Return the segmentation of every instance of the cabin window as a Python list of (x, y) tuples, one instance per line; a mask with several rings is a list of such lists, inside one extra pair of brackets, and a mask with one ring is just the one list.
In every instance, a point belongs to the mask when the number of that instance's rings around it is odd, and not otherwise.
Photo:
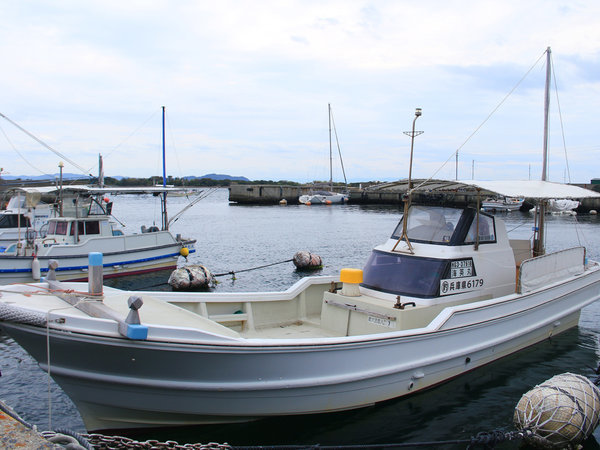
[[(408, 214), (407, 233), (409, 240), (440, 244), (449, 244), (456, 229), (463, 212), (461, 209), (432, 206), (422, 206), (412, 205)], [(403, 227), (403, 218), (392, 235), (392, 238), (400, 239)]]
[(372, 289), (397, 295), (404, 295), (416, 297), (433, 297), (438, 295), (441, 277), (447, 270), (448, 261), (431, 258), (424, 258), (401, 254), (391, 254), (374, 250), (366, 264), (363, 271), (363, 286)]
[[(77, 226), (78, 236), (96, 234), (100, 234), (100, 227), (98, 221), (77, 221)], [(74, 235), (75, 226), (72, 226), (70, 234)]]
[(100, 234), (100, 226), (98, 221), (87, 221), (89, 222), (85, 222), (85, 232), (87, 235), (96, 234)]
[(48, 232), (48, 234), (63, 235), (67, 235), (67, 231), (69, 227), (69, 223), (67, 222), (50, 222)]
[(22, 214), (20, 215), (20, 219), (18, 214), (5, 214), (0, 216), (0, 228), (16, 228), (20, 226), (25, 228), (26, 227), (31, 227), (31, 225), (28, 217)]
[[(496, 242), (495, 227), (493, 218), (483, 214), (479, 214), (479, 243)], [(477, 231), (477, 219), (478, 218), (474, 217), (468, 232), (465, 238), (464, 243), (475, 243), (475, 238)]]
[[(77, 234), (80, 236), (84, 234), (84, 223), (82, 222), (76, 222), (77, 224)], [(70, 230), (70, 235), (73, 236), (74, 236), (75, 232), (75, 223), (73, 223), (73, 225)]]

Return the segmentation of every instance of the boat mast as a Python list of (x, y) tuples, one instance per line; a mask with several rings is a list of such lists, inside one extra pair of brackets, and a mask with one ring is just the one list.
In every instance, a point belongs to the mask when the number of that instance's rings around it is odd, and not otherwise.
[(163, 173), (163, 187), (165, 190), (163, 193), (163, 203), (162, 207), (163, 211), (162, 218), (162, 230), (168, 230), (167, 202), (166, 181), (166, 167), (165, 144), (165, 106), (162, 106), (162, 151)]
[[(545, 90), (544, 113), (544, 125), (543, 148), (543, 160), (541, 181), (547, 181), (548, 144), (549, 111), (550, 93), (551, 67), (551, 49), (549, 46), (546, 51), (546, 77)], [(545, 208), (546, 210), (545, 200), (541, 200), (538, 205), (538, 215), (539, 221), (536, 228), (536, 232), (534, 236), (534, 246), (533, 250), (534, 256), (544, 255), (545, 250), (544, 236), (545, 232), (544, 228), (545, 224)]]
[(332, 172), (332, 145), (331, 124), (331, 110), (330, 103), (328, 103), (328, 109), (329, 129), (329, 138), (330, 158), (330, 183), (329, 181), (330, 187), (330, 191), (333, 191)]

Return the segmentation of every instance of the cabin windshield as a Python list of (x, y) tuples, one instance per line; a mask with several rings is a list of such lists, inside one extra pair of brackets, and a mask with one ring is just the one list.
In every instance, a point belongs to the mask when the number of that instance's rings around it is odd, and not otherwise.
[[(407, 234), (410, 241), (441, 245), (449, 245), (454, 246), (472, 244), (476, 243), (477, 225), (476, 211), (472, 208), (461, 209), (435, 206), (412, 205), (409, 210), (407, 228)], [(496, 239), (495, 223), (493, 216), (479, 212), (479, 235), (478, 240), (480, 244), (495, 243)], [(403, 218), (402, 218), (391, 236), (392, 240), (402, 238)]]
[[(407, 233), (409, 240), (441, 244), (449, 244), (458, 226), (463, 210), (452, 208), (433, 206), (428, 206), (412, 205), (408, 214)], [(400, 239), (403, 227), (403, 218), (392, 234), (392, 238)]]
[(417, 297), (435, 297), (439, 291), (440, 281), (448, 265), (448, 261), (439, 259), (418, 257), (402, 254), (392, 254), (374, 249), (363, 270), (363, 281), (362, 286), (372, 289), (393, 294)]

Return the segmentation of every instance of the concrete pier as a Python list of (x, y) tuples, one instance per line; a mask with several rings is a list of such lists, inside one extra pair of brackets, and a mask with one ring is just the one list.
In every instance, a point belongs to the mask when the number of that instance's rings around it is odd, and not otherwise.
[[(229, 201), (244, 204), (276, 204), (285, 199), (288, 204), (298, 204), (298, 198), (302, 195), (309, 194), (315, 187), (307, 186), (263, 185), (234, 185), (229, 186)], [(370, 204), (401, 205), (403, 196), (406, 191), (406, 179), (393, 183), (384, 183), (358, 188), (349, 188), (349, 204)], [(466, 200), (465, 196), (455, 193), (449, 194), (437, 194), (433, 200), (443, 204), (464, 204)], [(600, 199), (583, 199), (575, 212), (585, 214), (592, 210), (600, 211)], [(600, 184), (573, 184), (580, 187), (600, 192)], [(413, 193), (412, 199), (417, 202), (422, 196), (431, 202), (432, 196), (428, 194)], [(532, 208), (532, 202), (525, 199), (525, 208)], [(333, 191), (340, 192), (346, 188), (334, 186)], [(413, 182), (418, 184), (418, 179)]]
[[(229, 201), (244, 204), (278, 204), (282, 200), (286, 200), (288, 204), (299, 204), (298, 198), (302, 195), (310, 194), (315, 188), (310, 186), (263, 185), (232, 184), (229, 188)], [(332, 190), (335, 192), (342, 192), (346, 188), (334, 186)], [(328, 187), (322, 189), (330, 190)]]
[(63, 446), (56, 445), (43, 438), (42, 436), (32, 429), (26, 426), (5, 411), (11, 411), (6, 404), (0, 401), (0, 448), (7, 449), (14, 449), (18, 448), (29, 449), (64, 449)]

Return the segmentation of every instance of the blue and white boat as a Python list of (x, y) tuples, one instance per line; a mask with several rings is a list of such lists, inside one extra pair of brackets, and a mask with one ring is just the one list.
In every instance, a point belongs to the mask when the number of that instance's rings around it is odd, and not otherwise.
[[(162, 270), (172, 270), (176, 268), (179, 257), (193, 253), (195, 240), (174, 236), (164, 225), (162, 231), (158, 227), (142, 228), (141, 233), (125, 234), (110, 216), (111, 203), (106, 202), (103, 196), (106, 192), (117, 193), (140, 193), (140, 189), (112, 188), (99, 188), (84, 186), (72, 186), (65, 190), (72, 196), (73, 201), (64, 202), (69, 208), (62, 208), (57, 217), (50, 217), (40, 232), (31, 233), (24, 227), (21, 234), (22, 239), (11, 244), (0, 255), (0, 284), (37, 281), (47, 272), (49, 260), (58, 260), (57, 279), (67, 281), (87, 280), (88, 256), (89, 252), (100, 252), (104, 254), (104, 277), (108, 278), (140, 274)], [(152, 191), (162, 193), (166, 188), (142, 188), (143, 192)], [(60, 195), (67, 195), (64, 191)]]

